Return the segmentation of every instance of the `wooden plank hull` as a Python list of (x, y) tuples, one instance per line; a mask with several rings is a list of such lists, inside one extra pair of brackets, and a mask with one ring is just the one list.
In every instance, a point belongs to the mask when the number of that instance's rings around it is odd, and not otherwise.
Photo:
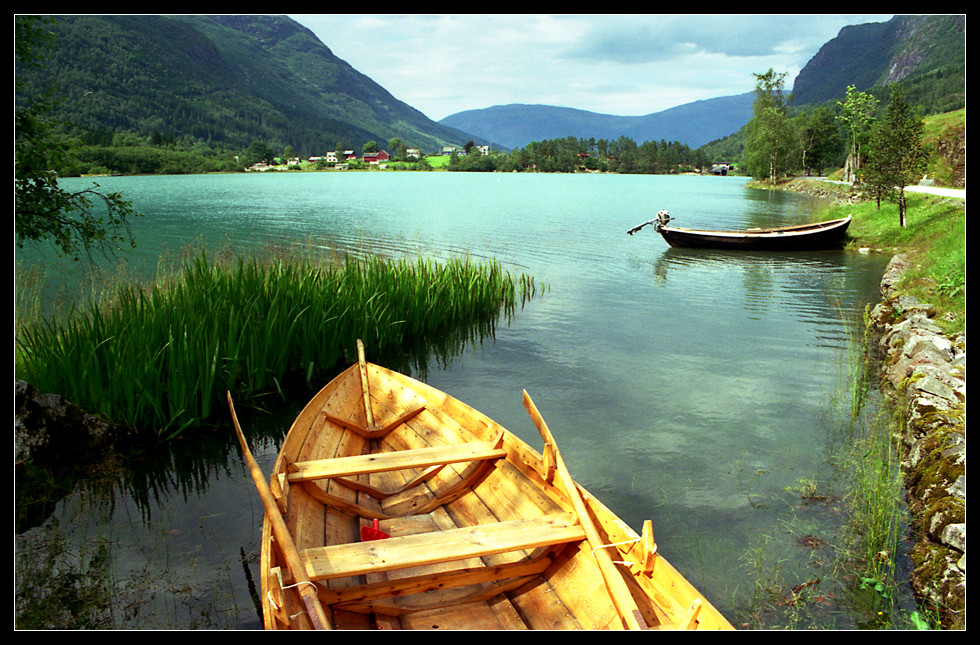
[(840, 219), (806, 225), (765, 229), (750, 229), (739, 231), (719, 231), (688, 229), (678, 227), (658, 226), (657, 230), (671, 247), (777, 251), (820, 250), (841, 248), (851, 217)]
[[(261, 560), (264, 625), (268, 629), (311, 629), (301, 590), (313, 588), (332, 629), (621, 629), (639, 626), (658, 629), (732, 629), (730, 623), (657, 552), (649, 524), (640, 536), (600, 502), (576, 484), (574, 494), (562, 487), (563, 462), (552, 444), (542, 454), (476, 410), (427, 384), (377, 365), (361, 362), (344, 371), (311, 399), (288, 431), (268, 482), (278, 510), (267, 511), (263, 529)], [(270, 515), (281, 515), (306, 571), (294, 576), (274, 533)], [(597, 538), (612, 559), (616, 579), (610, 582), (591, 545)], [(375, 519), (387, 539), (361, 542), (360, 529)], [(626, 601), (615, 589), (628, 589)], [(633, 608), (624, 615), (623, 603)]]

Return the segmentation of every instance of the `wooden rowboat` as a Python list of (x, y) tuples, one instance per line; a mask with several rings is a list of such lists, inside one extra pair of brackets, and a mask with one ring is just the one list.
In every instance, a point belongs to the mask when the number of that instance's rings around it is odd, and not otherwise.
[(229, 400), (236, 431), (266, 508), (261, 546), (261, 593), (265, 629), (333, 628), (338, 629), (733, 629), (727, 620), (658, 553), (649, 520), (639, 535), (594, 497), (573, 482), (548, 428), (525, 391), (524, 404), (544, 439), (543, 455), (481, 413), (431, 386), (364, 360), (363, 346), (358, 342), (359, 360), (324, 387), (299, 414), (285, 438), (268, 481), (251, 456)]
[(670, 220), (665, 211), (661, 211), (656, 218), (631, 229), (626, 233), (631, 234), (649, 224), (654, 224), (656, 231), (660, 233), (668, 244), (673, 247), (776, 251), (803, 250), (819, 250), (840, 248), (851, 220), (850, 216), (843, 218), (810, 224), (773, 228), (755, 228), (729, 231), (719, 230), (701, 230), (667, 226)]

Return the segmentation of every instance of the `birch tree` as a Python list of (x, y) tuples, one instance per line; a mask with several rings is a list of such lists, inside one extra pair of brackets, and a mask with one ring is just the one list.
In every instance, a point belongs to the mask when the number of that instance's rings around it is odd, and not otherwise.
[(837, 118), (850, 131), (850, 150), (845, 168), (845, 180), (853, 183), (858, 177), (858, 173), (862, 167), (861, 154), (861, 147), (866, 139), (877, 109), (878, 102), (873, 95), (857, 91), (854, 85), (847, 86), (845, 101), (836, 103), (840, 112)]
[(783, 89), (786, 73), (776, 73), (771, 67), (765, 74), (754, 74), (757, 80), (753, 110), (753, 116), (748, 125), (745, 152), (749, 173), (758, 178), (767, 177), (772, 185), (791, 165), (794, 138), (793, 127), (786, 114), (787, 99)]

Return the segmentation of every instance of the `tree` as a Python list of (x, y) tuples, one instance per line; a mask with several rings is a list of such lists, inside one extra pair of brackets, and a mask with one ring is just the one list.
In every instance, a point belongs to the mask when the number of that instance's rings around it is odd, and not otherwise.
[[(52, 125), (44, 116), (50, 108), (50, 92), (28, 104), (19, 100), (15, 108), (15, 225), (18, 248), (29, 242), (52, 241), (63, 255), (79, 260), (83, 252), (91, 260), (92, 250), (98, 250), (107, 255), (124, 243), (136, 246), (130, 227), (130, 218), (140, 216), (118, 192), (103, 193), (94, 182), (91, 188), (75, 192), (65, 190), (59, 184), (54, 169), (61, 167), (67, 155), (67, 146), (52, 132)], [(44, 19), (36, 16), (17, 16), (15, 26), (15, 59), (18, 67), (42, 64), (45, 49), (53, 49), (53, 36), (44, 29)]]
[(765, 74), (754, 74), (757, 80), (753, 110), (753, 116), (748, 125), (745, 148), (745, 154), (749, 172), (756, 178), (768, 177), (770, 183), (775, 184), (777, 177), (786, 172), (790, 166), (794, 135), (792, 125), (786, 115), (786, 96), (783, 90), (786, 73), (776, 73), (771, 67)]
[(922, 142), (923, 132), (923, 122), (921, 116), (906, 100), (905, 90), (900, 85), (893, 85), (889, 102), (883, 117), (872, 129), (868, 146), (868, 165), (873, 172), (898, 190), (898, 202), (901, 227), (906, 227), (906, 205), (904, 187), (914, 182), (925, 166), (927, 154)]
[(800, 162), (800, 167), (808, 172), (811, 167), (815, 167), (819, 171), (825, 165), (824, 161), (839, 150), (843, 146), (834, 121), (834, 116), (828, 108), (820, 106), (807, 113), (802, 113), (793, 119), (794, 127), (799, 140)]
[(400, 138), (394, 137), (388, 141), (389, 149), (394, 158), (404, 159), (406, 155), (406, 146), (403, 146)]
[(860, 172), (860, 190), (865, 196), (875, 199), (878, 211), (881, 207), (881, 200), (889, 198), (892, 196), (895, 190), (895, 186), (889, 174), (884, 167), (877, 164), (873, 158), (869, 158)]
[(866, 141), (868, 130), (873, 122), (878, 102), (872, 95), (856, 91), (855, 85), (849, 85), (846, 91), (846, 98), (844, 102), (836, 102), (840, 113), (837, 118), (849, 129), (851, 135), (850, 150), (845, 168), (845, 180), (853, 183), (857, 177), (857, 172), (862, 168), (861, 153), (861, 147)]
[(272, 148), (267, 144), (261, 141), (254, 141), (245, 152), (243, 156), (243, 165), (246, 167), (256, 163), (270, 163), (274, 158), (275, 154)]

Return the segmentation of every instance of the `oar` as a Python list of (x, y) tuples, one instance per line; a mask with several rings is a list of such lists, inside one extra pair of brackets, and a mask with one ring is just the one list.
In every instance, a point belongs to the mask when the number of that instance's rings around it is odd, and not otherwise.
[(523, 393), (523, 403), (545, 442), (550, 443), (554, 451), (556, 472), (561, 479), (586, 534), (587, 539), (597, 560), (601, 573), (616, 609), (629, 629), (648, 629), (624, 580), (604, 547), (595, 524), (590, 515), (581, 494), (557, 448), (553, 435), (525, 389)]
[(230, 392), (228, 392), (227, 397), (236, 433), (264, 507), (266, 516), (271, 522), (273, 534), (279, 545), (298, 588), (314, 629), (330, 629), (330, 621), (318, 599), (315, 584), (309, 579), (305, 564), (301, 558), (260, 468), (249, 449), (239, 424)]
[(377, 431), (378, 429), (374, 422), (373, 412), (370, 401), (370, 391), (365, 354), (365, 350), (364, 345), (361, 339), (357, 339), (356, 343), (360, 376), (366, 419), (366, 429), (371, 432)]

